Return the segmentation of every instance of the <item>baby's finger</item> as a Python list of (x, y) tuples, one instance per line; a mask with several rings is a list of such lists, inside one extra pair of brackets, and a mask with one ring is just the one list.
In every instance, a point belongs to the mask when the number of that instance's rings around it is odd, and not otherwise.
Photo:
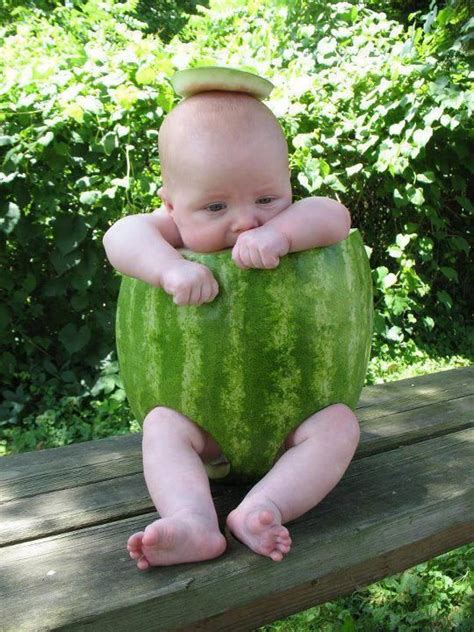
[(240, 255), (242, 263), (242, 267), (245, 269), (249, 268), (254, 267), (253, 264), (251, 256), (250, 249), (248, 246), (245, 245), (241, 247), (241, 251)]
[(232, 256), (235, 263), (238, 267), (242, 268), (246, 268), (248, 267), (243, 260), (242, 255), (242, 248), (240, 247), (234, 247)]
[(175, 304), (181, 306), (189, 304), (190, 294), (190, 288), (184, 288), (186, 289), (182, 289), (175, 292), (173, 300)]
[(219, 292), (219, 286), (216, 280), (216, 279), (213, 278), (211, 286), (212, 291), (211, 296), (211, 300), (213, 300), (215, 299)]
[(200, 304), (210, 302), (212, 294), (212, 285), (211, 281), (206, 281), (203, 285), (201, 291), (200, 300)]
[(189, 299), (189, 304), (196, 305), (198, 305), (202, 303), (202, 291), (203, 287), (201, 283), (197, 283), (192, 286)]
[(265, 267), (259, 250), (256, 248), (253, 248), (249, 249), (249, 256), (252, 263), (252, 267), (255, 268), (263, 268)]
[(201, 295), (201, 302), (212, 302), (216, 296), (218, 292), (218, 287), (217, 283), (213, 277), (207, 285), (206, 283), (205, 289)]
[(263, 257), (263, 267), (269, 269), (275, 268), (278, 267), (279, 263), (279, 257), (278, 257), (274, 255), (267, 255)]

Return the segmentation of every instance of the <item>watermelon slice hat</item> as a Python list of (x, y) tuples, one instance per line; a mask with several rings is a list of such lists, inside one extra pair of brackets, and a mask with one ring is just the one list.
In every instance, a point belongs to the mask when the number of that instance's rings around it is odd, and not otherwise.
[(171, 84), (177, 95), (186, 98), (205, 91), (217, 90), (239, 92), (248, 94), (260, 100), (266, 99), (270, 94), (274, 87), (270, 81), (252, 73), (236, 69), (224, 67), (212, 66), (210, 67), (199, 67), (177, 71), (171, 79)]

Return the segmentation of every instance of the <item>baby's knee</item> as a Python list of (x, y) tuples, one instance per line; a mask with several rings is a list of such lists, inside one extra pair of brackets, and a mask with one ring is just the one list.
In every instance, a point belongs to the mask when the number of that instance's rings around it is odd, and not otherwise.
[(205, 432), (196, 424), (181, 413), (173, 409), (162, 406), (158, 406), (151, 410), (144, 419), (143, 426), (143, 437), (145, 441), (149, 436), (158, 434), (163, 437), (175, 438), (181, 441), (190, 441), (195, 450), (199, 452), (203, 450), (205, 443)]
[(331, 421), (335, 434), (342, 440), (352, 447), (356, 447), (358, 445), (360, 438), (360, 428), (358, 420), (355, 414), (349, 407), (341, 403), (330, 406), (332, 419)]
[(146, 416), (143, 422), (143, 429), (144, 433), (152, 432), (159, 428), (175, 428), (177, 421), (177, 413), (175, 410), (165, 407), (159, 406), (152, 409)]

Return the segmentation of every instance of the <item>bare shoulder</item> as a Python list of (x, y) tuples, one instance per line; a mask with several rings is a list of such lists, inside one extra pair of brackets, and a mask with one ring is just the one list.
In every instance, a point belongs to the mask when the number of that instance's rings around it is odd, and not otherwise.
[(158, 229), (165, 240), (171, 245), (176, 248), (184, 247), (179, 230), (174, 221), (167, 211), (162, 206), (161, 208), (154, 210), (149, 216), (154, 226)]

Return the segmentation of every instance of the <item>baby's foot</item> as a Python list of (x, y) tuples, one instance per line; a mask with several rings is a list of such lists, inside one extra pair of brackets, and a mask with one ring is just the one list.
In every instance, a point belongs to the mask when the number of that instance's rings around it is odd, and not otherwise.
[(202, 515), (188, 514), (181, 514), (156, 520), (145, 528), (145, 532), (137, 532), (128, 539), (127, 548), (131, 558), (137, 560), (137, 567), (141, 570), (146, 570), (149, 566), (162, 565), (170, 565), (188, 562), (195, 562), (214, 558), (222, 554), (226, 547), (226, 540), (215, 525)]
[(291, 548), (291, 540), (287, 528), (281, 525), (281, 514), (275, 504), (270, 501), (259, 499), (254, 500), (248, 499), (227, 516), (227, 525), (234, 535), (256, 553), (270, 557), (274, 561), (281, 561)]

